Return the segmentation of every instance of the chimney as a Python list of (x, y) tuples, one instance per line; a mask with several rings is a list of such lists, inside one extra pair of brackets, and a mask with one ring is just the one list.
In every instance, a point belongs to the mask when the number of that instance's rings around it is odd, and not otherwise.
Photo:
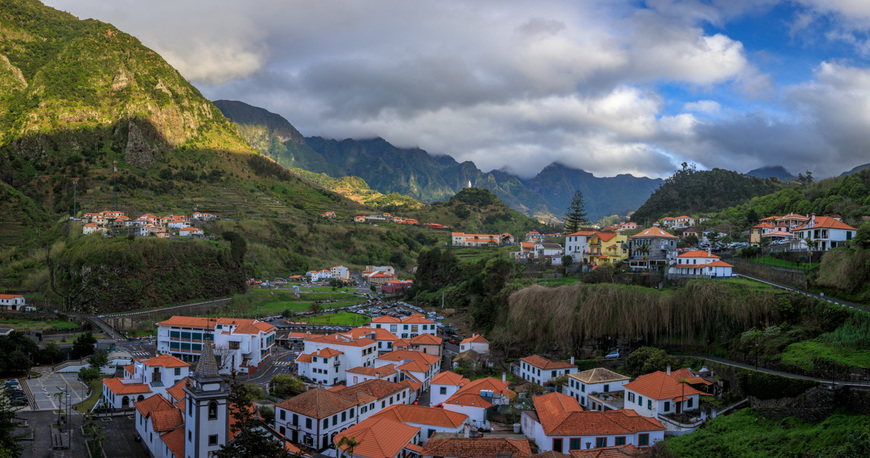
[(666, 371), (668, 376), (672, 375), (671, 374), (671, 367), (672, 366), (668, 365)]
[(570, 364), (573, 365), (574, 365), (575, 358), (573, 357), (574, 356), (570, 357)]
[(470, 436), (470, 426), (467, 422), (464, 427), (464, 433), (463, 437), (465, 438), (469, 438)]
[(502, 374), (502, 383), (506, 383), (506, 374), (504, 371)]

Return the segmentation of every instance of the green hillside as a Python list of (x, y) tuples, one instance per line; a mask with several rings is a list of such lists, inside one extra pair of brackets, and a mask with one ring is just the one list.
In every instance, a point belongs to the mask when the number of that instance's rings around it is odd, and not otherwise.
[(752, 198), (772, 193), (787, 187), (776, 178), (762, 179), (727, 170), (719, 169), (700, 171), (684, 163), (682, 169), (666, 180), (632, 216), (631, 219), (641, 225), (648, 225), (666, 216), (690, 215), (705, 213), (717, 212), (725, 208), (746, 202)]

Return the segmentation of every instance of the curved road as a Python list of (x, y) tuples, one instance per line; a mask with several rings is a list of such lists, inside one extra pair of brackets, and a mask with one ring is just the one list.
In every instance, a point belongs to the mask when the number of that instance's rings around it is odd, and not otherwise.
[(680, 354), (674, 356), (705, 359), (716, 363), (739, 368), (761, 372), (784, 377), (813, 381), (821, 383), (843, 386), (853, 386), (870, 387), (870, 381), (850, 381), (826, 379), (789, 373), (760, 367), (756, 369), (755, 365), (746, 364), (715, 357), (700, 355), (694, 355)]

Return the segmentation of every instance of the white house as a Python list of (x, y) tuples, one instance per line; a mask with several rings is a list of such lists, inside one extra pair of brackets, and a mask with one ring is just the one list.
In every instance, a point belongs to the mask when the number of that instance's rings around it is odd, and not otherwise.
[(335, 266), (330, 269), (331, 274), (332, 278), (347, 281), (350, 277), (348, 268), (342, 265), (338, 265), (340, 266)]
[(508, 384), (503, 380), (488, 377), (466, 383), (441, 404), (445, 410), (460, 413), (468, 416), (468, 421), (470, 425), (489, 430), (490, 426), (487, 416), (487, 410), (494, 406), (510, 404), (511, 399), (515, 397), (516, 393), (508, 389)]
[(373, 418), (387, 418), (420, 429), (420, 445), (425, 445), (429, 438), (436, 433), (462, 433), (464, 425), (468, 419), (467, 415), (453, 411), (416, 405), (407, 405), (403, 404), (393, 406), (383, 410), (374, 415)]
[(26, 303), (25, 299), (22, 295), (8, 294), (0, 294), (0, 310), (13, 311), (21, 311), (26, 309)]
[(255, 371), (271, 353), (275, 346), (275, 327), (267, 323), (251, 319), (213, 318), (174, 316), (167, 320), (157, 323), (157, 352), (170, 354), (184, 361), (192, 362), (198, 360), (204, 344), (210, 343), (214, 344), (220, 372), (228, 375), (234, 370), (241, 373), (250, 373)]
[(296, 359), (299, 374), (325, 386), (333, 386), (346, 379), (345, 371), (351, 368), (360, 367), (375, 367), (375, 359), (378, 354), (376, 341), (364, 336), (357, 338), (343, 334), (331, 334), (312, 337), (304, 340), (304, 347), (302, 352)]
[(445, 371), (439, 373), (433, 377), (430, 383), (430, 407), (438, 406), (448, 399), (466, 384), (471, 381), (452, 371)]
[(521, 418), (521, 427), (524, 435), (538, 445), (539, 450), (567, 454), (572, 450), (581, 450), (626, 445), (633, 445), (640, 448), (650, 446), (663, 439), (665, 428), (658, 420), (641, 416), (632, 410), (584, 411), (573, 397), (555, 392), (533, 398), (534, 410), (524, 411)]
[(733, 266), (722, 261), (719, 256), (711, 254), (709, 251), (697, 250), (692, 250), (678, 255), (676, 259), (676, 263), (672, 264), (669, 270), (669, 275), (676, 277), (682, 276), (714, 278), (729, 278), (733, 276), (732, 270)]
[(407, 317), (401, 319), (386, 315), (374, 318), (368, 325), (369, 328), (384, 329), (396, 336), (405, 339), (409, 339), (417, 336), (421, 334), (426, 334), (437, 335), (437, 327), (435, 322), (427, 319), (420, 313), (415, 313)]
[(465, 339), (460, 342), (460, 353), (470, 350), (472, 350), (480, 354), (489, 354), (489, 341), (479, 334), (474, 334), (473, 336)]
[(360, 327), (358, 328), (354, 328), (348, 331), (339, 333), (351, 338), (356, 339), (367, 337), (377, 342), (377, 350), (381, 353), (391, 351), (393, 350), (393, 344), (398, 338), (397, 336), (383, 328), (373, 327)]
[(561, 264), (561, 257), (565, 254), (562, 246), (557, 243), (549, 242), (537, 242), (535, 245), (536, 258), (541, 259), (550, 259), (555, 264)]
[(386, 380), (370, 380), (353, 386), (344, 386), (336, 387), (330, 390), (346, 398), (354, 400), (359, 407), (359, 415), (356, 421), (362, 421), (383, 410), (392, 406), (411, 403), (411, 391), (407, 384), (391, 382)]
[[(401, 458), (418, 456), (422, 449), (419, 445), (420, 437), (420, 428), (401, 423), (387, 417), (380, 417), (364, 420), (337, 435), (333, 438), (333, 444), (337, 449), (336, 453), (339, 458)], [(349, 453), (350, 447), (341, 441), (346, 438), (354, 438), (357, 444), (352, 447), (352, 453)]]
[[(809, 248), (813, 250), (826, 251), (836, 247), (845, 246), (854, 238), (856, 232), (856, 228), (844, 223), (837, 217), (818, 217), (813, 213), (805, 224), (792, 230), (794, 238), (790, 247), (794, 250), (805, 250)], [(807, 239), (809, 239), (812, 246), (807, 246)]]
[(363, 367), (361, 366), (348, 369), (345, 372), (347, 386), (352, 386), (370, 380), (386, 380), (392, 382), (399, 382), (399, 373), (393, 364), (389, 364), (378, 367)]
[(533, 355), (527, 357), (521, 358), (519, 367), (520, 371), (519, 376), (525, 380), (542, 385), (560, 376), (570, 374), (577, 372), (577, 367), (573, 363), (573, 356), (571, 362), (559, 361), (551, 361), (538, 355)]
[(201, 236), (205, 233), (200, 229), (193, 227), (186, 226), (188, 227), (183, 227), (179, 229), (179, 237)]
[(623, 391), (623, 386), (629, 382), (630, 378), (604, 368), (595, 368), (586, 371), (570, 374), (567, 381), (562, 387), (562, 393), (572, 397), (586, 410), (600, 410), (621, 408), (621, 406), (608, 401), (616, 401), (621, 405), (621, 399), (617, 396), (610, 396), (610, 394)]
[(402, 350), (396, 350), (377, 357), (375, 361), (375, 367), (379, 367), (393, 364), (400, 373), (400, 382), (409, 376), (422, 385), (423, 390), (428, 389), (431, 379), (441, 370), (441, 358), (437, 356), (416, 351)]
[(592, 231), (579, 231), (566, 235), (565, 240), (565, 255), (571, 255), (575, 262), (582, 262), (585, 253), (588, 252), (589, 240), (596, 234)]
[(292, 398), (275, 404), (275, 429), (293, 443), (300, 443), (318, 451), (329, 447), (331, 439), (339, 432), (357, 423), (357, 417), (359, 409), (356, 401), (324, 389), (314, 388)]
[(140, 361), (134, 361), (132, 365), (124, 366), (124, 376), (120, 377), (104, 379), (102, 401), (105, 406), (116, 409), (132, 408), (133, 402), (144, 400), (156, 394), (161, 395), (168, 399), (167, 391), (181, 382), (189, 375), (190, 368), (188, 363), (166, 353), (152, 358)]
[(325, 280), (333, 278), (332, 273), (330, 270), (323, 269), (318, 271), (315, 270), (309, 271), (305, 274), (309, 277), (309, 281), (314, 282)]
[(673, 377), (669, 368), (667, 372), (658, 371), (638, 377), (633, 381), (623, 386), (625, 393), (625, 409), (632, 409), (642, 416), (654, 418), (660, 415), (696, 410), (699, 408), (700, 396), (708, 395), (696, 389), (686, 383), (680, 383), (678, 378)]
[(182, 219), (176, 219), (171, 221), (170, 221), (165, 225), (169, 228), (177, 229), (181, 229), (185, 227), (187, 227), (191, 224), (186, 220)]

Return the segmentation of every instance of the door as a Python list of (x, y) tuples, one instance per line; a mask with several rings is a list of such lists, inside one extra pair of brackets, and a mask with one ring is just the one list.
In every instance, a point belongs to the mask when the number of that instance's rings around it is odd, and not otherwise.
[(682, 412), (682, 407), (683, 401), (680, 401), (676, 403), (676, 412), (677, 414), (681, 414)]

